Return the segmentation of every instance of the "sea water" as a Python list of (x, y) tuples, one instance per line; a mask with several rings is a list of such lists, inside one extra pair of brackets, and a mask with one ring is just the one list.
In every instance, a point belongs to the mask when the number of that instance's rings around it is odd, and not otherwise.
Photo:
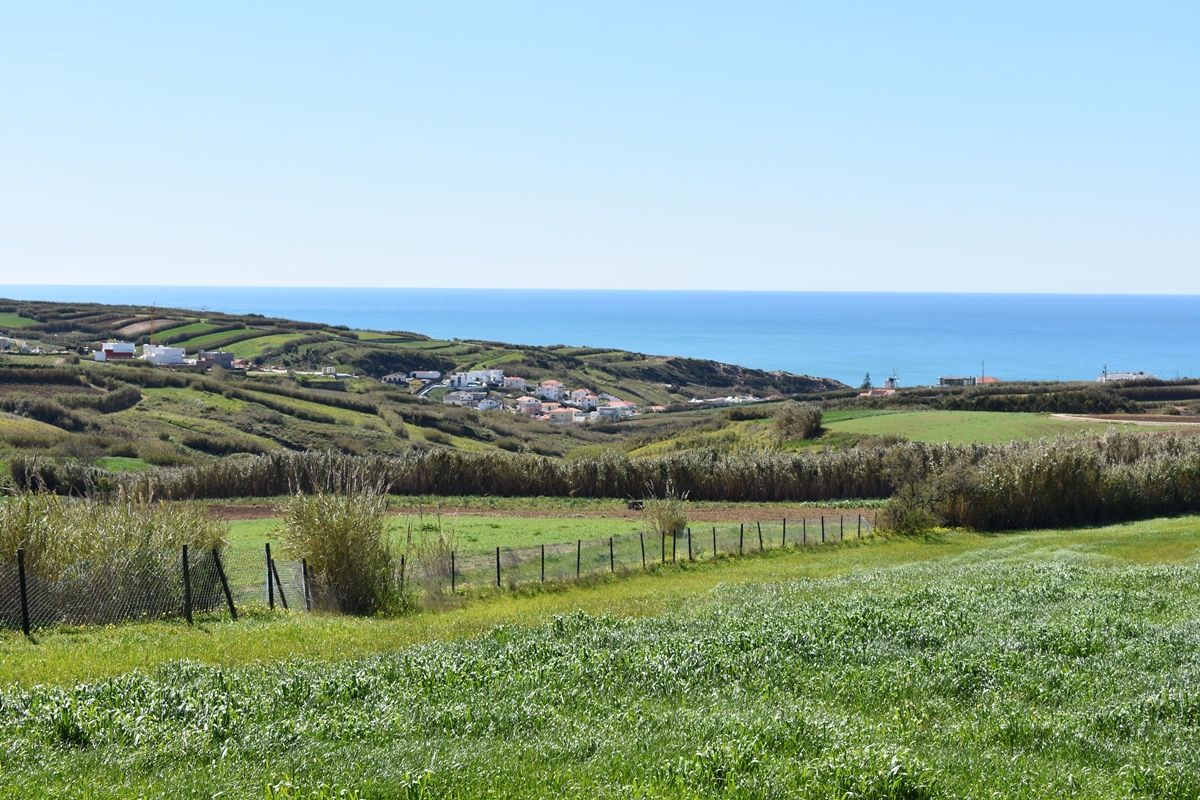
[(931, 384), (944, 375), (990, 375), (1004, 379), (1094, 379), (1103, 371), (1145, 371), (1163, 378), (1200, 375), (1200, 296), (764, 292), (232, 287), (66, 286), (0, 285), (0, 296), (11, 298), (149, 305), (265, 315), (373, 329), (412, 331), (439, 338), (466, 338), (541, 345), (566, 344), (712, 359), (759, 368), (832, 377), (857, 386), (868, 372), (876, 384), (894, 373), (902, 385)]

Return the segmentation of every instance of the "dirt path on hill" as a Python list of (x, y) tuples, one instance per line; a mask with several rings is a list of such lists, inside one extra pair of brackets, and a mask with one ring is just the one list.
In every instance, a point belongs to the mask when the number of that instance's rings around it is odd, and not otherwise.
[[(848, 519), (855, 519), (860, 513), (868, 520), (874, 521), (878, 508), (843, 508), (781, 505), (769, 507), (756, 507), (698, 508), (690, 510), (689, 517), (694, 522), (727, 522), (778, 521), (783, 518), (794, 519), (844, 516)], [(439, 512), (446, 517), (458, 516), (542, 518), (594, 518), (638, 520), (646, 517), (645, 513), (621, 508), (605, 509), (526, 509), (496, 509), (467, 506), (443, 506)], [(210, 516), (225, 521), (255, 520), (277, 517), (282, 513), (276, 506), (264, 504), (249, 505), (210, 505), (208, 509)], [(416, 515), (419, 510), (415, 507), (393, 507), (389, 512), (394, 516)], [(421, 509), (428, 516), (432, 509), (427, 506)]]

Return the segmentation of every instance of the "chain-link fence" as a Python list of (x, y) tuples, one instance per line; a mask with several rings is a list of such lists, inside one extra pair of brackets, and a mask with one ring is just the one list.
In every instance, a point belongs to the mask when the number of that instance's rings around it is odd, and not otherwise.
[(432, 555), (416, 551), (406, 554), (400, 575), (403, 588), (417, 594), (440, 595), (471, 590), (513, 588), (529, 583), (574, 580), (594, 575), (649, 569), (662, 564), (747, 555), (759, 552), (830, 544), (874, 535), (873, 519), (856, 514), (786, 520), (688, 527), (674, 536), (642, 532), (605, 538), (595, 538), (518, 548), (498, 547), (489, 552), (460, 552), (450, 548)]
[[(191, 621), (196, 613), (221, 613), (236, 618), (238, 609), (253, 606), (304, 612), (313, 608), (315, 578), (305, 561), (277, 560), (267, 544), (263, 548), (190, 551), (186, 547), (173, 557), (163, 553), (133, 552), (103, 561), (81, 561), (61, 568), (27, 561), (23, 550), (0, 562), (0, 627), (29, 630), (60, 624), (102, 624), (141, 619), (183, 617)], [(662, 564), (747, 555), (761, 551), (808, 547), (874, 535), (873, 520), (858, 514), (850, 516), (826, 516), (768, 522), (692, 526), (673, 536), (643, 533), (522, 547), (499, 547), (489, 552), (459, 552), (451, 547), (403, 554), (393, 580), (407, 593), (428, 596), (517, 587), (534, 583), (576, 580), (601, 574), (646, 570)]]

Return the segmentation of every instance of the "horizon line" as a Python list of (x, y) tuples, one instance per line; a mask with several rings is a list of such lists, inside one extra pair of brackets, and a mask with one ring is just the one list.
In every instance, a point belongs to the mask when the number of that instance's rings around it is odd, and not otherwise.
[(196, 284), (111, 283), (0, 283), (0, 288), (82, 288), (199, 289), (244, 289), (351, 290), (385, 290), (427, 292), (576, 292), (585, 293), (592, 292), (642, 294), (659, 293), (720, 294), (816, 294), (1006, 296), (1185, 297), (1200, 297), (1200, 292), (1106, 291), (961, 290), (892, 290), (818, 289), (679, 288), (546, 287), (499, 287), (491, 286), (447, 287), (380, 285)]

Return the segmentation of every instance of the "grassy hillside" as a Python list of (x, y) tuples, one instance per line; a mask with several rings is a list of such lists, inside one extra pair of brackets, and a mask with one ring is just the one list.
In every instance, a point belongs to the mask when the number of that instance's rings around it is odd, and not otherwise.
[(266, 797), (904, 797), (1194, 797), (1200, 790), (1195, 742), (1195, 630), (1200, 621), (1199, 540), (1193, 518), (1098, 529), (988, 537), (961, 534), (712, 563), (529, 596), (507, 595), (442, 612), (387, 619), (286, 615), (200, 624), (160, 623), (46, 633), (35, 645), (5, 634), (0, 648), (1, 728), (8, 747), (0, 792), (71, 794), (82, 782), (91, 796)]
[(1065, 435), (1075, 435), (1098, 432), (1117, 424), (1057, 418), (1047, 414), (962, 411), (899, 411), (891, 412), (861, 411), (834, 411), (826, 414), (823, 424), (831, 435), (848, 434), (863, 436), (892, 436), (914, 441), (956, 444), (993, 443)]

